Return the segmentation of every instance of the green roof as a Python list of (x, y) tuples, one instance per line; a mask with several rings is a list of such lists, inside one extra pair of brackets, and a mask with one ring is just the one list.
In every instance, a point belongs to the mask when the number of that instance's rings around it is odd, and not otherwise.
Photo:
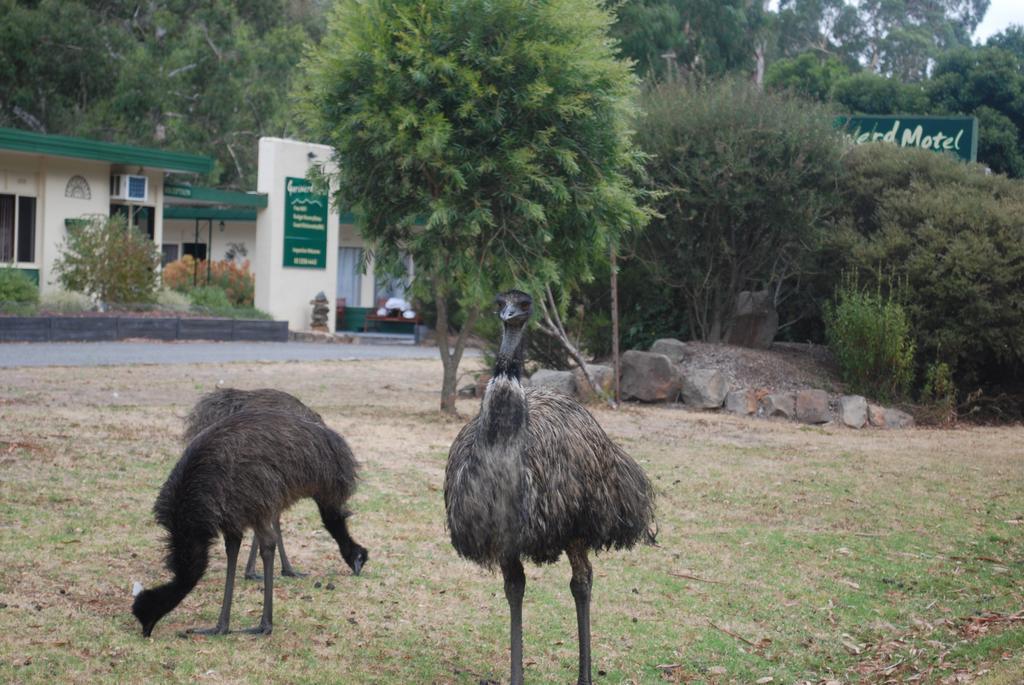
[(189, 219), (235, 221), (245, 221), (254, 222), (257, 218), (257, 210), (253, 208), (243, 208), (231, 207), (227, 208), (206, 206), (194, 206), (172, 205), (164, 204), (163, 219)]
[(17, 129), (0, 128), (0, 150), (8, 150), (35, 154), (103, 161), (118, 164), (147, 167), (171, 171), (208, 174), (213, 168), (213, 160), (205, 156), (130, 146), (74, 137), (36, 133)]
[(236, 207), (263, 208), (267, 206), (267, 195), (263, 193), (253, 193), (204, 187), (181, 183), (164, 183), (165, 203), (200, 206), (209, 205), (214, 205)]

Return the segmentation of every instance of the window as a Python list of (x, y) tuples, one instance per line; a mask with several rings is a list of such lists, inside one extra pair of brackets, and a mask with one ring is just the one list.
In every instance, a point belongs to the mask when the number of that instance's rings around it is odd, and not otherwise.
[(361, 277), (361, 268), (363, 256), (362, 248), (340, 247), (339, 252), (337, 288), (337, 297), (345, 299), (348, 307), (360, 307)]
[(36, 224), (36, 198), (32, 197), (0, 194), (0, 262), (10, 262), (35, 263)]
[(166, 243), (162, 245), (162, 256), (161, 265), (163, 266), (170, 262), (176, 261), (178, 259), (179, 249), (177, 244), (168, 244)]
[(154, 208), (146, 206), (141, 206), (117, 204), (110, 204), (111, 215), (117, 215), (125, 217), (131, 217), (130, 224), (139, 230), (151, 240), (154, 240), (155, 228), (153, 220)]
[(182, 249), (183, 255), (191, 256), (198, 261), (206, 260), (207, 248), (206, 243), (182, 243)]

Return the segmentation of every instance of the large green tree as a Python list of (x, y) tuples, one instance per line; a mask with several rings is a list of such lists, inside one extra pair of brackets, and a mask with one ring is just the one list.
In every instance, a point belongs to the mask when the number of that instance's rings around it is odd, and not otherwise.
[[(383, 264), (397, 263), (400, 251), (411, 255), (415, 263), (414, 292), (436, 305), (438, 342), (444, 369), (441, 409), (453, 412), (458, 365), (473, 322), (498, 289), (517, 284), (539, 295), (550, 283), (566, 285), (589, 276), (590, 266), (621, 233), (645, 220), (629, 175), (640, 163), (628, 133), (635, 82), (627, 63), (617, 59), (607, 33), (613, 17), (594, 0), (339, 0), (331, 14), (326, 37), (306, 62), (306, 76), (298, 91), (304, 117), (317, 137), (335, 148), (334, 168), (325, 169), (338, 205), (353, 208), (361, 231)], [(449, 344), (452, 306), (457, 303), (462, 316), (453, 347)]]

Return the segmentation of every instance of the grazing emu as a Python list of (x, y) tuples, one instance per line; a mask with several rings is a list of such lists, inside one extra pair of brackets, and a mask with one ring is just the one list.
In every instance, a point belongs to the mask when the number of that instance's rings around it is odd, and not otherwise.
[[(244, 390), (228, 388), (213, 391), (201, 397), (186, 418), (183, 439), (186, 445), (203, 430), (221, 419), (244, 409), (257, 409), (288, 412), (307, 420), (323, 424), (322, 417), (295, 397), (285, 392), (273, 389)], [(343, 558), (355, 575), (359, 574), (368, 557), (367, 551), (353, 541), (344, 524), (341, 533), (345, 542), (341, 544)], [(298, 577), (305, 575), (295, 570), (288, 559), (281, 534), (279, 517), (274, 520), (273, 526), (281, 562), (281, 576)], [(245, 579), (258, 579), (262, 577), (254, 571), (259, 543), (254, 538), (244, 571)]]
[(260, 626), (245, 632), (268, 634), (272, 631), (273, 566), (276, 538), (272, 523), (281, 512), (303, 497), (312, 497), (316, 502), (324, 525), (345, 553), (345, 503), (355, 489), (357, 464), (345, 440), (326, 426), (279, 411), (243, 410), (226, 417), (200, 433), (190, 443), (162, 487), (153, 509), (158, 523), (167, 530), (167, 567), (175, 575), (169, 583), (138, 593), (131, 610), (141, 623), (144, 636), (149, 636), (158, 620), (175, 608), (196, 585), (207, 568), (209, 547), (219, 534), (223, 534), (228, 559), (224, 598), (216, 627), (198, 632), (209, 634), (228, 633), (237, 558), (244, 530), (253, 528), (260, 547), (264, 573), (264, 604)]
[(579, 685), (591, 684), (589, 603), (593, 576), (587, 550), (631, 547), (639, 541), (653, 542), (653, 490), (643, 470), (605, 434), (592, 415), (574, 400), (558, 393), (523, 387), (519, 381), (523, 362), (524, 328), (531, 314), (532, 300), (527, 294), (511, 290), (496, 299), (503, 325), (503, 335), (493, 377), (487, 387), (479, 414), (463, 428), (450, 448), (444, 491), (450, 540), (459, 554), (488, 568), (500, 567), (511, 614), (511, 684), (522, 685), (522, 600), (526, 586), (522, 557), (539, 564), (555, 562), (565, 550), (572, 567), (570, 589), (576, 604), (579, 640)]

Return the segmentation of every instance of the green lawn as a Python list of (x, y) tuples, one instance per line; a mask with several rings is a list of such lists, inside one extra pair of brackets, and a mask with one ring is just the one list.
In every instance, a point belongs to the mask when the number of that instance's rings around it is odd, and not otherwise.
[[(500, 578), (457, 558), (446, 539), (441, 491), (447, 447), (477, 402), (460, 401), (461, 420), (443, 419), (435, 411), (441, 382), (438, 361), (360, 362), (104, 368), (4, 369), (0, 381), (0, 683), (218, 682), (472, 683), (507, 680), (507, 609)], [(631, 405), (620, 411), (594, 410), (603, 425), (649, 471), (658, 492), (659, 546), (598, 556), (592, 605), (595, 683), (824, 683), (829, 682), (1020, 683), (1024, 658), (1024, 428), (994, 428), (860, 432), (692, 413), (678, 408)], [(277, 387), (297, 394), (347, 437), (365, 467), (350, 529), (371, 555), (362, 577), (351, 577), (310, 502), (302, 502), (282, 519), (292, 562), (310, 577), (277, 580), (273, 636), (181, 637), (181, 630), (215, 623), (223, 585), (225, 556), (218, 542), (206, 578), (145, 640), (129, 610), (133, 580), (151, 586), (163, 580), (161, 532), (149, 513), (157, 490), (180, 454), (181, 419), (196, 396), (220, 383), (240, 387)], [(567, 561), (528, 570), (525, 615), (526, 677), (533, 683), (573, 683), (576, 665), (575, 621)], [(243, 628), (259, 622), (261, 584), (239, 580), (232, 625)]]

